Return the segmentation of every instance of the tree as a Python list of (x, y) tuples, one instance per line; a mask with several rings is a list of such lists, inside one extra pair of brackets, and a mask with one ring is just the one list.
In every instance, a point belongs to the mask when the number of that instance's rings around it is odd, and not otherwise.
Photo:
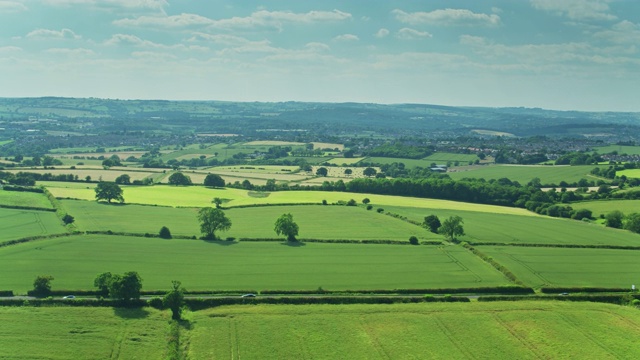
[(232, 224), (230, 220), (226, 217), (225, 213), (220, 209), (216, 209), (209, 207), (205, 207), (200, 210), (197, 217), (200, 222), (200, 227), (201, 231), (207, 239), (216, 239), (215, 234), (216, 231), (226, 231), (230, 228)]
[(115, 179), (115, 182), (116, 184), (120, 184), (127, 185), (131, 183), (130, 176), (127, 174), (122, 174)]
[(132, 299), (139, 299), (142, 286), (142, 280), (137, 272), (131, 271), (126, 273), (123, 275), (116, 274), (111, 276), (109, 283), (109, 294), (111, 298), (118, 299), (126, 302)]
[(160, 229), (159, 233), (159, 237), (165, 239), (171, 239), (172, 237), (170, 230), (165, 226), (164, 226)]
[(170, 175), (168, 180), (169, 184), (176, 185), (192, 185), (192, 182), (189, 176), (187, 176), (180, 172), (176, 172), (171, 175)]
[(117, 184), (109, 182), (99, 182), (95, 189), (96, 196), (96, 200), (107, 200), (110, 204), (112, 200), (116, 200), (120, 202), (124, 202), (123, 191)]
[(640, 213), (633, 213), (629, 215), (628, 214), (624, 227), (624, 229), (631, 231), (635, 233), (640, 233)]
[(353, 199), (350, 199), (346, 204), (346, 206), (357, 206), (357, 202)]
[(163, 298), (163, 306), (172, 310), (172, 319), (176, 320), (180, 320), (181, 318), (182, 309), (184, 305), (184, 293), (185, 289), (181, 287), (181, 281), (172, 280), (172, 289), (168, 292), (167, 292)]
[(605, 224), (607, 227), (618, 228), (622, 228), (623, 224), (622, 219), (623, 221), (624, 215), (622, 212), (618, 210), (614, 210), (614, 211), (608, 213), (605, 217)]
[(225, 183), (224, 179), (220, 176), (216, 174), (209, 174), (205, 177), (204, 184), (205, 186), (214, 187), (224, 187)]
[(287, 241), (297, 241), (296, 236), (298, 235), (299, 227), (293, 220), (292, 214), (288, 213), (282, 215), (276, 220), (274, 229), (278, 236), (282, 234), (287, 236)]
[(365, 205), (370, 203), (370, 199), (368, 198), (364, 198), (362, 201), (363, 205), (364, 203)]
[(409, 239), (410, 244), (414, 245), (418, 245), (419, 243), (418, 238), (415, 236), (411, 236)]
[(74, 217), (68, 214), (65, 214), (62, 218), (62, 220), (66, 226), (67, 225), (73, 223), (75, 221)]
[(368, 167), (363, 170), (363, 175), (367, 176), (368, 177), (375, 176), (377, 174), (377, 170), (373, 169), (375, 168)]
[(352, 169), (347, 168), (347, 169), (344, 170), (344, 174), (347, 175), (351, 175), (353, 173)]
[(109, 294), (109, 288), (111, 280), (113, 275), (109, 272), (104, 272), (106, 273), (99, 274), (94, 280), (94, 287), (98, 288), (100, 293), (99, 295), (103, 297), (107, 297)]
[(424, 223), (423, 221), (424, 226), (428, 229), (433, 233), (438, 233), (438, 230), (441, 226), (442, 225), (439, 219), (436, 215), (429, 215), (424, 218)]
[(51, 295), (51, 283), (54, 279), (54, 277), (49, 275), (41, 275), (37, 276), (33, 283), (33, 294), (38, 297), (45, 297)]
[(461, 236), (465, 235), (463, 227), (463, 219), (458, 216), (451, 216), (443, 222), (438, 231), (438, 232), (446, 237), (452, 241), (455, 241), (457, 236)]
[(212, 201), (216, 206), (216, 208), (220, 208), (222, 203), (223, 202), (221, 198), (217, 197), (215, 197)]
[(316, 170), (316, 175), (326, 177), (328, 175), (328, 171), (325, 167), (321, 167)]

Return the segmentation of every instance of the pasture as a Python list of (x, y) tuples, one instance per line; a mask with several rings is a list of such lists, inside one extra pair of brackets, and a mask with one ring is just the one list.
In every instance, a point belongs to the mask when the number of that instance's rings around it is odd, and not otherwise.
[(476, 243), (507, 243), (530, 244), (561, 244), (596, 245), (640, 246), (640, 236), (627, 231), (607, 228), (597, 224), (568, 219), (562, 219), (543, 216), (525, 216), (509, 214), (496, 214), (439, 208), (423, 209), (408, 207), (394, 207), (386, 206), (385, 210), (405, 216), (416, 221), (422, 222), (425, 216), (436, 215), (442, 221), (451, 216), (457, 215), (463, 218), (464, 224), (465, 236), (460, 237), (461, 240)]
[(429, 156), (422, 159), (430, 163), (435, 162), (439, 164), (446, 164), (448, 161), (453, 163), (457, 161), (462, 165), (472, 162), (478, 159), (477, 155), (473, 154), (445, 153), (447, 152), (436, 152)]
[(47, 274), (54, 276), (51, 289), (88, 290), (93, 289), (93, 281), (97, 274), (108, 271), (118, 273), (137, 271), (143, 280), (143, 289), (150, 290), (160, 289), (167, 290), (172, 279), (180, 280), (185, 288), (193, 291), (204, 290), (276, 289), (280, 290), (307, 289), (312, 290), (322, 287), (329, 290), (368, 289), (477, 287), (508, 285), (508, 281), (503, 275), (462, 247), (454, 246), (425, 246), (366, 244), (338, 244), (308, 243), (301, 246), (293, 246), (278, 242), (218, 242), (105, 235), (78, 235), (30, 242), (0, 248), (0, 289), (10, 289), (23, 294), (32, 287), (36, 275)]
[(365, 158), (359, 157), (361, 158), (351, 158), (337, 157), (327, 161), (329, 163), (333, 165), (339, 166), (344, 165), (350, 166), (354, 166)]
[[(542, 184), (559, 184), (562, 180), (570, 183), (577, 182), (583, 178), (593, 181), (602, 179), (589, 174), (596, 165), (576, 166), (558, 166), (536, 165), (486, 165), (484, 166), (478, 166), (468, 167), (463, 171), (446, 172), (450, 177), (455, 180), (466, 178), (483, 178), (487, 180), (504, 178), (508, 178), (512, 181), (518, 181), (521, 185), (525, 185), (535, 178), (539, 178)], [(606, 167), (599, 166), (601, 169)]]
[[(524, 209), (480, 204), (476, 204), (435, 199), (341, 192), (309, 191), (291, 191), (265, 192), (256, 197), (256, 193), (245, 190), (232, 188), (213, 189), (200, 186), (193, 186), (183, 187), (164, 185), (152, 186), (123, 186), (125, 203), (183, 207), (203, 207), (212, 206), (212, 200), (216, 197), (227, 200), (225, 207), (249, 205), (282, 204), (319, 203), (326, 199), (329, 204), (354, 199), (359, 203), (365, 198), (369, 198), (374, 208), (388, 206), (395, 206), (450, 210), (457, 210), (529, 216), (540, 216)], [(55, 197), (70, 198), (85, 200), (95, 200), (94, 184), (42, 182)]]
[[(631, 284), (638, 284), (640, 280), (640, 269), (637, 265), (640, 261), (640, 251), (628, 250), (600, 249), (537, 248), (527, 247), (477, 246), (479, 250), (492, 257), (499, 263), (506, 267), (528, 286), (535, 287), (549, 286), (588, 287), (614, 287), (631, 288)], [(640, 240), (640, 236), (635, 235)]]
[(107, 170), (101, 169), (85, 169), (81, 168), (73, 169), (65, 169), (57, 168), (55, 169), (25, 169), (15, 170), (11, 169), (5, 171), (10, 173), (26, 172), (42, 174), (49, 173), (55, 175), (61, 175), (72, 174), (76, 179), (83, 180), (88, 176), (93, 180), (109, 181), (112, 182), (119, 176), (123, 174), (128, 174), (132, 180), (141, 180), (149, 176), (156, 174), (156, 172), (124, 169)]
[(608, 145), (610, 146), (596, 147), (593, 150), (601, 154), (607, 154), (616, 151), (620, 155), (624, 154), (631, 155), (640, 155), (640, 146), (632, 146), (612, 145)]
[(53, 207), (51, 203), (45, 195), (41, 193), (26, 192), (16, 191), (10, 191), (0, 190), (0, 205), (11, 206), (33, 207), (38, 208), (52, 209)]
[(306, 145), (305, 143), (297, 142), (284, 141), (266, 140), (262, 140), (258, 141), (253, 141), (242, 144), (242, 145), (247, 146), (270, 146), (268, 147), (275, 146), (302, 146)]
[(271, 306), (265, 305), (220, 307), (192, 313), (194, 326), (186, 333), (189, 340), (188, 359), (226, 358), (231, 359), (296, 359), (316, 358), (337, 359), (527, 359), (585, 359), (636, 358), (640, 356), (640, 312), (635, 309), (606, 304), (549, 302), (504, 302), (500, 303), (434, 303), (428, 304)]
[(640, 169), (625, 169), (627, 170), (616, 171), (616, 175), (619, 176), (625, 176), (628, 178), (640, 178)]
[(622, 211), (626, 215), (633, 213), (640, 213), (640, 200), (601, 200), (599, 201), (592, 201), (580, 202), (572, 203), (571, 206), (576, 209), (582, 208), (591, 210), (593, 212), (593, 216), (597, 217), (601, 214), (605, 215), (610, 212), (616, 210)]
[(142, 309), (62, 307), (0, 307), (0, 316), (3, 325), (0, 329), (0, 359), (72, 359), (76, 358), (91, 359), (158, 359), (165, 358), (167, 349), (166, 339), (169, 334), (168, 318), (167, 314), (151, 308)]
[(408, 168), (417, 168), (415, 167), (429, 168), (432, 162), (421, 159), (409, 159), (401, 158), (379, 157), (369, 157), (363, 160), (367, 163), (385, 164), (400, 163), (404, 164)]
[[(233, 223), (230, 231), (216, 234), (221, 237), (252, 238), (278, 238), (273, 229), (275, 221), (283, 213), (291, 213), (300, 228), (299, 239), (348, 239), (407, 240), (411, 236), (415, 236), (422, 240), (442, 240), (441, 236), (428, 232), (421, 228), (403, 221), (357, 207), (311, 205), (313, 206), (276, 206), (232, 209), (224, 211)], [(61, 200), (62, 207), (76, 218), (76, 225), (80, 231), (108, 231), (157, 234), (161, 226), (167, 226), (174, 235), (200, 236), (199, 224), (197, 220), (197, 208), (176, 208), (133, 205), (121, 205), (72, 200)]]
[(54, 212), (44, 211), (20, 210), (14, 209), (0, 208), (0, 243), (5, 241), (18, 239), (26, 237), (53, 234), (59, 234), (66, 233), (66, 230)]

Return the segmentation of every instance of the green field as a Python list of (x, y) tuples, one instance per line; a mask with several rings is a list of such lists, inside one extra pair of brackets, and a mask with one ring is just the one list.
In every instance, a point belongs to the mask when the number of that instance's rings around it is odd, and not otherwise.
[(10, 289), (22, 294), (32, 287), (33, 280), (37, 275), (48, 274), (53, 276), (52, 289), (92, 289), (95, 276), (103, 272), (122, 273), (128, 271), (137, 271), (143, 279), (143, 289), (168, 289), (171, 279), (180, 280), (188, 290), (262, 289), (316, 289), (320, 287), (331, 290), (368, 289), (472, 287), (507, 285), (508, 281), (503, 275), (462, 247), (412, 246), (368, 244), (336, 244), (308, 243), (301, 246), (291, 246), (278, 242), (210, 242), (199, 240), (165, 240), (157, 238), (127, 237), (104, 235), (80, 235), (31, 242), (0, 248), (0, 289)]
[[(462, 217), (464, 221), (465, 236), (460, 237), (461, 240), (477, 243), (483, 242), (487, 243), (496, 242), (503, 243), (556, 244), (603, 245), (640, 246), (640, 236), (627, 231), (606, 228), (601, 225), (574, 220), (539, 216), (535, 217), (504, 214), (495, 214), (455, 210), (435, 209), (420, 209), (405, 207), (386, 207), (385, 210), (405, 216), (413, 220), (422, 222), (424, 217), (432, 214), (438, 216), (441, 221), (450, 216), (456, 215)], [(576, 206), (577, 209), (583, 206)]]
[(0, 190), (0, 205), (15, 206), (31, 207), (52, 209), (53, 207), (51, 203), (45, 195), (41, 193), (26, 192), (12, 191), (8, 191)]
[[(487, 180), (494, 179), (507, 178), (513, 181), (518, 181), (520, 184), (525, 185), (534, 178), (539, 178), (542, 184), (559, 184), (562, 180), (570, 183), (577, 182), (583, 178), (590, 180), (598, 180), (601, 179), (590, 175), (590, 171), (597, 166), (593, 165), (583, 166), (557, 166), (535, 165), (489, 165), (487, 166), (478, 166), (470, 167), (465, 171), (449, 172), (447, 173), (452, 179), (457, 180), (464, 178), (483, 178)], [(607, 166), (599, 166), (601, 169)]]
[(61, 307), (0, 307), (0, 318), (2, 322), (0, 329), (0, 358), (7, 359), (161, 359), (166, 357), (168, 332), (167, 314), (150, 308), (136, 309)]
[(351, 166), (353, 166), (364, 159), (366, 158), (346, 158), (340, 157), (338, 158), (334, 158), (330, 160), (326, 161), (329, 163), (333, 165), (337, 165), (339, 166), (345, 164)]
[(473, 154), (465, 154), (451, 153), (437, 152), (423, 159), (424, 160), (430, 163), (435, 162), (439, 164), (445, 164), (448, 162), (454, 162), (458, 161), (462, 165), (466, 164), (471, 161), (472, 162), (478, 159), (477, 155)]
[(244, 306), (222, 307), (193, 313), (193, 327), (188, 333), (189, 342), (188, 359), (224, 358), (229, 359), (519, 359), (631, 359), (640, 357), (640, 312), (635, 309), (606, 304), (545, 302), (517, 302), (509, 303), (363, 305), (269, 306)]
[(65, 233), (66, 230), (54, 212), (40, 211), (23, 210), (0, 208), (0, 242), (33, 236)]
[(630, 146), (612, 145), (608, 145), (610, 146), (598, 147), (592, 149), (600, 154), (607, 154), (612, 152), (617, 151), (619, 155), (625, 154), (632, 155), (640, 155), (640, 146)]
[[(258, 197), (252, 192), (244, 190), (231, 188), (215, 189), (198, 186), (183, 187), (162, 185), (152, 186), (122, 186), (126, 203), (169, 206), (198, 207), (211, 206), (212, 199), (216, 197), (228, 200), (224, 206), (229, 207), (247, 205), (316, 203), (320, 204), (325, 199), (329, 204), (354, 199), (359, 203), (365, 198), (369, 198), (374, 208), (388, 206), (400, 206), (422, 208), (458, 210), (521, 215), (526, 216), (540, 216), (524, 209), (432, 199), (384, 195), (349, 193), (341, 192), (305, 191), (286, 191), (265, 193)], [(61, 198), (70, 198), (86, 200), (95, 200), (95, 184), (73, 183), (39, 182), (39, 184), (46, 186), (54, 196)]]
[(15, 140), (0, 140), (0, 146), (2, 146), (13, 142)]
[[(224, 238), (230, 236), (238, 238), (273, 238), (278, 237), (273, 229), (275, 220), (284, 213), (291, 213), (300, 228), (299, 239), (380, 239), (407, 240), (411, 236), (416, 236), (422, 240), (443, 240), (441, 236), (426, 231), (418, 226), (359, 207), (335, 206), (277, 206), (229, 209), (225, 211), (233, 224), (230, 231), (217, 234)], [(108, 231), (157, 234), (161, 226), (167, 226), (174, 235), (200, 235), (196, 208), (177, 208), (131, 205), (112, 205), (88, 201), (62, 200), (61, 202), (67, 213), (75, 217), (78, 229), (82, 231)]]
[(606, 214), (612, 211), (617, 210), (621, 211), (625, 214), (640, 213), (640, 200), (602, 200), (598, 201), (591, 201), (572, 203), (571, 206), (576, 209), (582, 208), (591, 210), (593, 212), (593, 216), (597, 217), (601, 214)]
[(640, 178), (640, 169), (628, 169), (626, 170), (616, 171), (616, 175), (619, 176), (625, 176), (628, 178)]
[(548, 286), (559, 286), (616, 287), (631, 288), (631, 284), (637, 284), (640, 277), (640, 268), (638, 264), (640, 260), (640, 251), (603, 249), (580, 249), (513, 247), (487, 246), (478, 246), (479, 250), (492, 257), (515, 274), (522, 281), (527, 285), (533, 287)]
[(364, 159), (364, 162), (372, 162), (378, 164), (382, 164), (403, 163), (406, 168), (415, 168), (417, 167), (428, 168), (433, 161), (427, 161), (423, 159), (412, 159), (398, 158), (376, 157), (369, 157)]

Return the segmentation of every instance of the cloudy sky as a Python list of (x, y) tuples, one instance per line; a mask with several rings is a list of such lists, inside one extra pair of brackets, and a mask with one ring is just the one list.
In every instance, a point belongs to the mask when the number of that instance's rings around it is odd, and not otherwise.
[(62, 96), (131, 99), (192, 99), (197, 100), (416, 103), (480, 106), (515, 106), (604, 111), (640, 111), (640, 1), (634, 0), (379, 0), (265, 0), (0, 0), (0, 97)]

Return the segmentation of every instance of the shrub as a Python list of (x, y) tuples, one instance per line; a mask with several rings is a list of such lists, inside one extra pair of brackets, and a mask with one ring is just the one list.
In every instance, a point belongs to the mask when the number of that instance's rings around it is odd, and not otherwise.
[(160, 229), (159, 233), (159, 237), (165, 239), (171, 239), (172, 237), (170, 230), (165, 226), (164, 226)]
[(62, 221), (67, 225), (73, 223), (75, 221), (74, 217), (68, 214), (66, 214), (62, 217)]
[(409, 238), (409, 242), (413, 245), (418, 245), (419, 243), (418, 238), (416, 236), (412, 236)]
[(370, 210), (374, 207), (371, 205), (367, 205), (366, 208), (368, 210)]
[(152, 307), (157, 309), (162, 310), (163, 308), (163, 302), (162, 298), (158, 297), (154, 297), (148, 300), (147, 299), (147, 304)]
[(327, 205), (327, 200), (322, 199), (324, 200), (322, 200), (322, 205)]
[(357, 203), (354, 199), (350, 199), (346, 204), (346, 206), (356, 206), (357, 204)]
[(377, 211), (379, 213), (385, 212), (384, 211), (384, 209), (382, 208), (377, 208), (376, 212)]

